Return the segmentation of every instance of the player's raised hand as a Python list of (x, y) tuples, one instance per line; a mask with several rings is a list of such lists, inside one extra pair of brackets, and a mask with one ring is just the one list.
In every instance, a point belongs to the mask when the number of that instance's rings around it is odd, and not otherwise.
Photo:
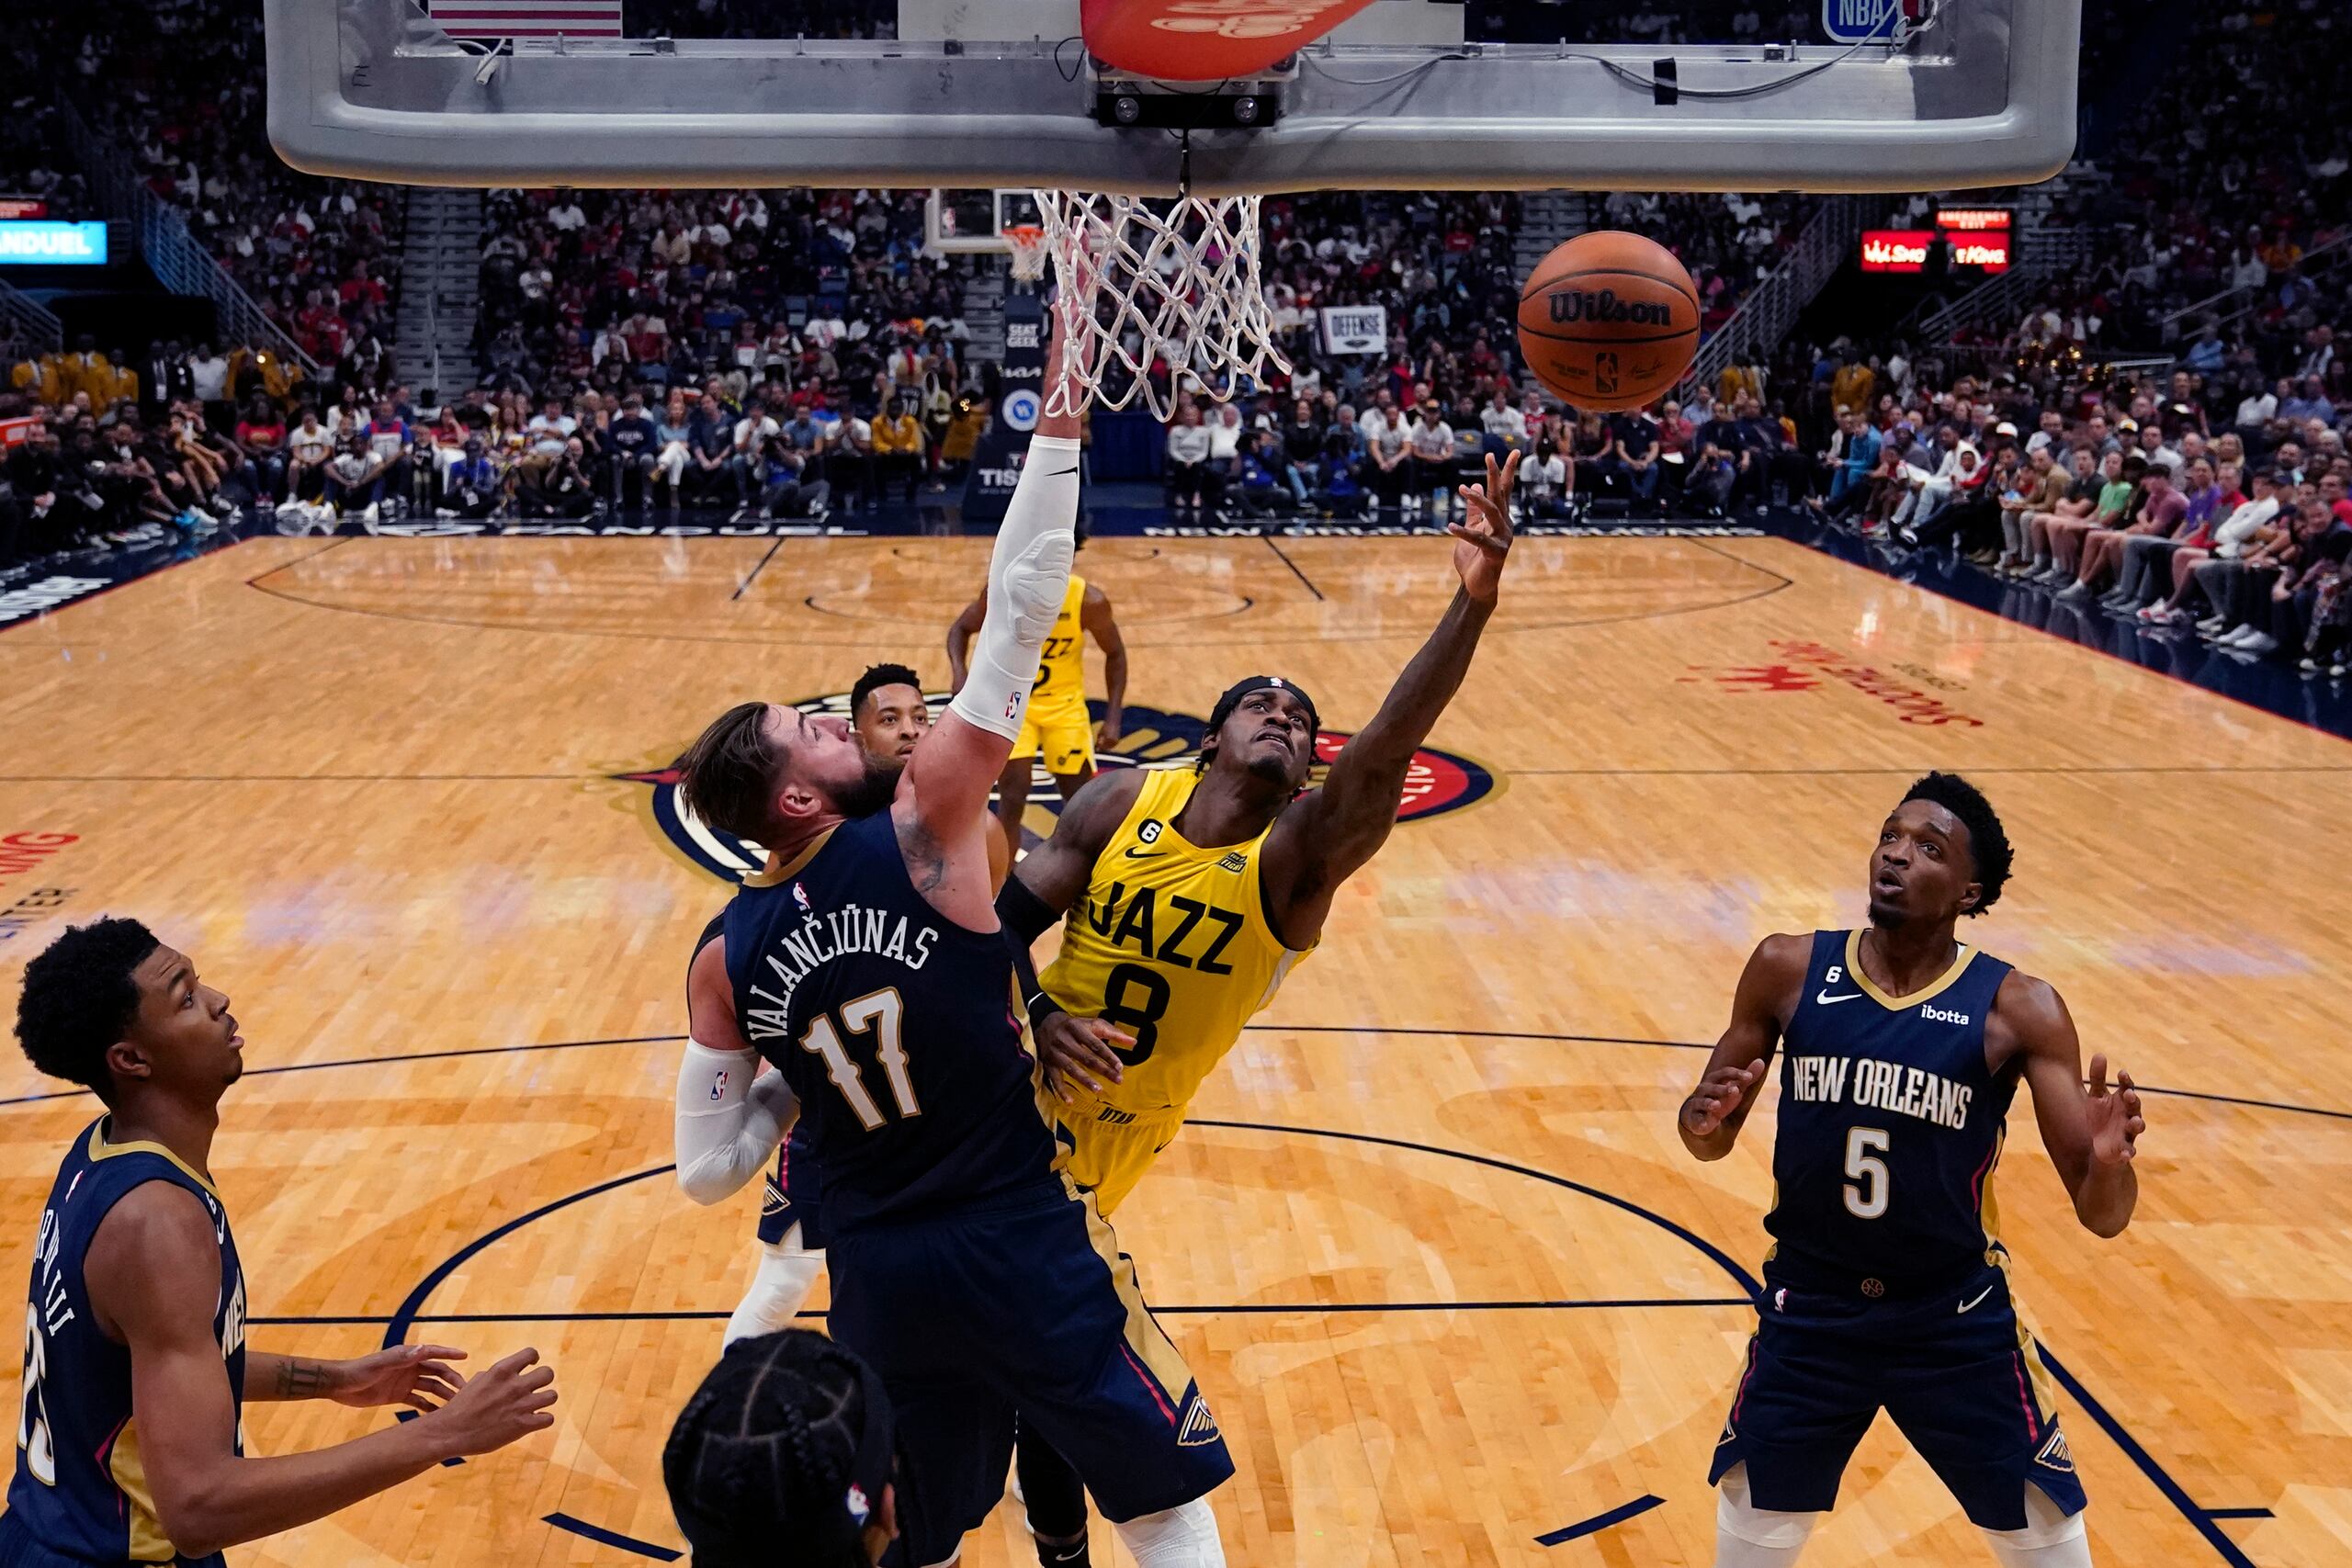
[(399, 1404), (428, 1413), (456, 1395), (468, 1380), (449, 1363), (467, 1359), (464, 1350), (435, 1345), (400, 1345), (364, 1357), (331, 1364), (332, 1382), (326, 1391), (327, 1397), (353, 1407), (370, 1407)]
[(1511, 494), (1521, 455), (1514, 450), (1498, 465), (1492, 453), (1486, 457), (1487, 480), (1482, 484), (1460, 486), (1459, 493), (1469, 510), (1464, 521), (1449, 525), (1448, 533), (1455, 538), (1454, 566), (1472, 599), (1490, 604), (1497, 596), (1500, 574), (1513, 537), (1510, 511)]
[(2144, 1129), (2140, 1096), (2128, 1072), (2118, 1068), (2115, 1086), (2111, 1090), (2107, 1080), (2109, 1063), (2103, 1053), (2093, 1055), (2088, 1073), (2086, 1114), (2092, 1137), (2092, 1156), (2098, 1165), (2111, 1167), (2126, 1164), (2135, 1157), (2137, 1138)]
[(527, 1348), (512, 1354), (468, 1382), (426, 1419), (435, 1424), (436, 1432), (456, 1456), (486, 1454), (554, 1424), (549, 1409), (557, 1403), (553, 1369), (538, 1365), (538, 1352)]
[(1076, 1018), (1059, 1011), (1050, 1014), (1043, 1025), (1033, 1032), (1047, 1088), (1064, 1103), (1075, 1102), (1075, 1087), (1080, 1085), (1099, 1097), (1103, 1091), (1103, 1079), (1116, 1084), (1123, 1077), (1123, 1066), (1113, 1047), (1133, 1045), (1134, 1040), (1109, 1022), (1098, 1018)]
[(1682, 1104), (1679, 1117), (1683, 1127), (1694, 1136), (1706, 1137), (1719, 1130), (1763, 1077), (1768, 1065), (1760, 1059), (1746, 1066), (1725, 1066), (1712, 1069)]

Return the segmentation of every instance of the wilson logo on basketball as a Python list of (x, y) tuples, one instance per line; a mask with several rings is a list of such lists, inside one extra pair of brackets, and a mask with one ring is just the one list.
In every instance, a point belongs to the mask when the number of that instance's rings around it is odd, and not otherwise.
[[(763, 847), (714, 828), (684, 810), (677, 795), (678, 770), (673, 764), (610, 775), (618, 781), (650, 786), (652, 820), (664, 840), (708, 873), (729, 883), (740, 881), (764, 863)], [(1487, 767), (1458, 754), (1424, 748), (1414, 754), (1401, 794), (1399, 822), (1421, 819), (1476, 804), (1495, 793), (1498, 780)], [(1206, 722), (1199, 716), (1130, 704), (1123, 709), (1123, 734), (1115, 750), (1098, 755), (1100, 767), (1186, 767), (1198, 760)], [(1351, 733), (1325, 729), (1318, 734), (1309, 785), (1319, 784)], [(803, 713), (848, 717), (847, 694), (833, 694), (796, 704)], [(1061, 802), (1050, 776), (1040, 771), (1033, 782), (1030, 805), (1058, 814)], [(934, 714), (944, 710), (947, 693), (928, 694)], [(1104, 711), (1101, 702), (1090, 702), (1092, 717), (1099, 721)]]
[(1672, 326), (1672, 312), (1669, 303), (1622, 300), (1612, 289), (1604, 288), (1595, 291), (1555, 289), (1548, 296), (1549, 318), (1555, 324), (1585, 321)]

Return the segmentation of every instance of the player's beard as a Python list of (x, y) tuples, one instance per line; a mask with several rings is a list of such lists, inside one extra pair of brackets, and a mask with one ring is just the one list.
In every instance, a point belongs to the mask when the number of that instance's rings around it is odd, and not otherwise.
[(864, 772), (861, 777), (839, 794), (834, 802), (836, 808), (844, 818), (854, 818), (865, 817), (888, 808), (893, 802), (904, 764), (894, 760), (887, 762), (869, 754), (863, 757)]

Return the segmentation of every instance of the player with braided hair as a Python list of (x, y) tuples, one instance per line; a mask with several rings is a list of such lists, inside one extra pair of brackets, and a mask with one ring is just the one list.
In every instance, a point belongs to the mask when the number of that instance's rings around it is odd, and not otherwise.
[(878, 1377), (857, 1357), (828, 1338), (806, 1330), (788, 1330), (734, 1342), (703, 1381), (674, 1424), (663, 1455), (663, 1474), (673, 1512), (693, 1551), (694, 1568), (872, 1568), (897, 1537), (909, 1499), (898, 1469), (895, 1415)]

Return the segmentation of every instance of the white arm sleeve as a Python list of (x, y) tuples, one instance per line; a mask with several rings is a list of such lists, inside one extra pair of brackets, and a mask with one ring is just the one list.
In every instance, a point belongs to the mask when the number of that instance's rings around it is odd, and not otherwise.
[(761, 1060), (755, 1052), (718, 1050), (690, 1041), (684, 1054), (677, 1085), (674, 1123), (677, 1184), (697, 1204), (712, 1204), (737, 1191), (763, 1168), (797, 1116), (797, 1102), (780, 1073), (760, 1077)]
[(984, 621), (973, 646), (966, 683), (951, 703), (951, 709), (977, 727), (1013, 739), (1019, 736), (1041, 649), (1066, 596), (1074, 547), (1080, 444), (1077, 439), (1035, 434), (992, 551)]

